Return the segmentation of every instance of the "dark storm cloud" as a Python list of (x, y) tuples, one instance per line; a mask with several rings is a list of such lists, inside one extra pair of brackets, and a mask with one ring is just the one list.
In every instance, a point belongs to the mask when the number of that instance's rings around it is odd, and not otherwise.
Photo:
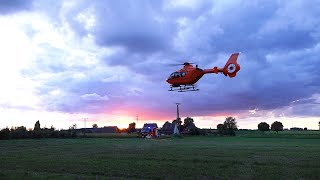
[[(301, 48), (312, 47), (320, 38), (314, 38), (313, 35), (319, 25), (315, 21), (302, 27), (304, 23), (300, 22), (300, 16), (302, 13), (306, 21), (320, 15), (315, 9), (313, 3), (305, 3), (304, 8), (300, 8), (298, 3), (295, 7), (289, 3), (269, 2), (254, 3), (245, 1), (243, 2), (234, 4), (225, 8), (211, 11), (206, 13), (195, 19), (183, 29), (181, 30), (184, 34), (185, 42), (194, 42), (203, 48), (189, 46), (189, 44), (184, 44), (190, 50), (208, 53), (229, 52), (238, 51), (254, 53), (254, 51), (266, 52), (294, 50)], [(194, 33), (201, 38), (196, 39)], [(306, 14), (305, 11), (309, 11), (312, 13)], [(317, 1), (315, 6), (320, 6)], [(196, 42), (200, 40), (203, 42)]]
[[(257, 108), (264, 110), (278, 109), (289, 105), (296, 100), (311, 97), (314, 93), (319, 93), (320, 63), (319, 59), (320, 47), (319, 42), (320, 38), (319, 1), (308, 2), (300, 1), (236, 1), (226, 2), (220, 1), (212, 2), (202, 1), (193, 9), (187, 6), (172, 6), (166, 1), (124, 1), (82, 1), (67, 13), (65, 19), (81, 37), (92, 35), (97, 45), (103, 48), (113, 48), (114, 52), (103, 57), (97, 66), (106, 67), (104, 73), (98, 72), (94, 69), (81, 69), (82, 73), (88, 71), (92, 73), (88, 78), (77, 80), (60, 77), (47, 83), (42, 92), (44, 94), (59, 87), (72, 97), (58, 100), (51, 99), (54, 107), (62, 111), (84, 111), (96, 112), (102, 109), (123, 108), (138, 108), (161, 112), (169, 116), (172, 112), (168, 105), (177, 102), (181, 102), (185, 111), (193, 115), (205, 115), (222, 112), (235, 112)], [(201, 68), (222, 67), (232, 52), (241, 51), (238, 62), (242, 65), (237, 77), (231, 79), (220, 74), (204, 76), (199, 82), (200, 91), (187, 93), (167, 92), (168, 86), (165, 81), (169, 74), (181, 67), (167, 67), (166, 65), (185, 59), (197, 62)], [(95, 25), (90, 29), (86, 28), (74, 17), (87, 10), (91, 8), (95, 19)], [(86, 94), (109, 98), (108, 100), (100, 101), (81, 99)], [(63, 68), (57, 68), (55, 64), (45, 67), (52, 71), (63, 72), (68, 70)], [(119, 67), (123, 69), (109, 69)]]
[(0, 15), (2, 14), (4, 15), (17, 12), (26, 10), (30, 10), (32, 7), (33, 2), (32, 0), (28, 1), (22, 0), (0, 0)]
[(108, 1), (106, 2), (99, 2), (96, 7), (98, 12), (97, 15), (97, 20), (99, 23), (96, 30), (96, 41), (99, 45), (106, 46), (120, 46), (124, 47), (129, 51), (133, 53), (145, 53), (165, 50), (170, 48), (171, 39), (174, 26), (166, 21), (161, 12), (161, 3), (157, 1), (126, 1), (126, 3), (119, 1)]

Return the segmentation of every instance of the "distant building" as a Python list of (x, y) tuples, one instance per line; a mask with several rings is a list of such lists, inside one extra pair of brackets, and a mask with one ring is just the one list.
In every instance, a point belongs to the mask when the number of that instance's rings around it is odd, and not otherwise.
[(289, 131), (302, 131), (304, 129), (302, 128), (297, 127), (293, 127), (289, 129), (291, 130)]
[(105, 126), (101, 128), (83, 128), (80, 130), (84, 130), (88, 133), (118, 133), (118, 127), (116, 126)]

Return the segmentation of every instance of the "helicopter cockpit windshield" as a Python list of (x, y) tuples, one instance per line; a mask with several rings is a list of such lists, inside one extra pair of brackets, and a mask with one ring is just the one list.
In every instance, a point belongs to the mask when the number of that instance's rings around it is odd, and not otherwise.
[(168, 79), (179, 78), (180, 77), (184, 77), (186, 74), (186, 72), (175, 72), (171, 74)]

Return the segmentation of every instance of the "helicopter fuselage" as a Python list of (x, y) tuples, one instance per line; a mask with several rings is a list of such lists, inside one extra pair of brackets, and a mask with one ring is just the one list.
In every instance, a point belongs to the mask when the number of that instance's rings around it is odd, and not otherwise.
[(185, 65), (184, 68), (171, 74), (167, 80), (168, 83), (172, 85), (172, 87), (177, 87), (181, 85), (191, 85), (196, 83), (204, 74), (209, 73), (214, 73), (212, 69), (203, 69), (205, 70), (196, 67), (196, 68), (191, 65)]

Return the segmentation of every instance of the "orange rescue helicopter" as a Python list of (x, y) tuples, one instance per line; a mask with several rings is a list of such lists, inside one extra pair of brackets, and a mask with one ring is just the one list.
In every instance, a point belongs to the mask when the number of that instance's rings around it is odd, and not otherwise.
[(190, 65), (195, 63), (189, 63), (187, 62), (180, 65), (185, 65), (182, 69), (172, 73), (166, 81), (171, 85), (169, 91), (176, 91), (181, 92), (192, 91), (196, 91), (200, 90), (196, 87), (195, 83), (205, 74), (210, 73), (222, 73), (226, 76), (228, 76), (231, 78), (235, 77), (237, 72), (240, 70), (240, 66), (237, 62), (237, 59), (239, 55), (239, 53), (233, 53), (230, 57), (227, 62), (223, 68), (214, 67), (213, 69), (200, 69), (196, 64), (196, 67)]

